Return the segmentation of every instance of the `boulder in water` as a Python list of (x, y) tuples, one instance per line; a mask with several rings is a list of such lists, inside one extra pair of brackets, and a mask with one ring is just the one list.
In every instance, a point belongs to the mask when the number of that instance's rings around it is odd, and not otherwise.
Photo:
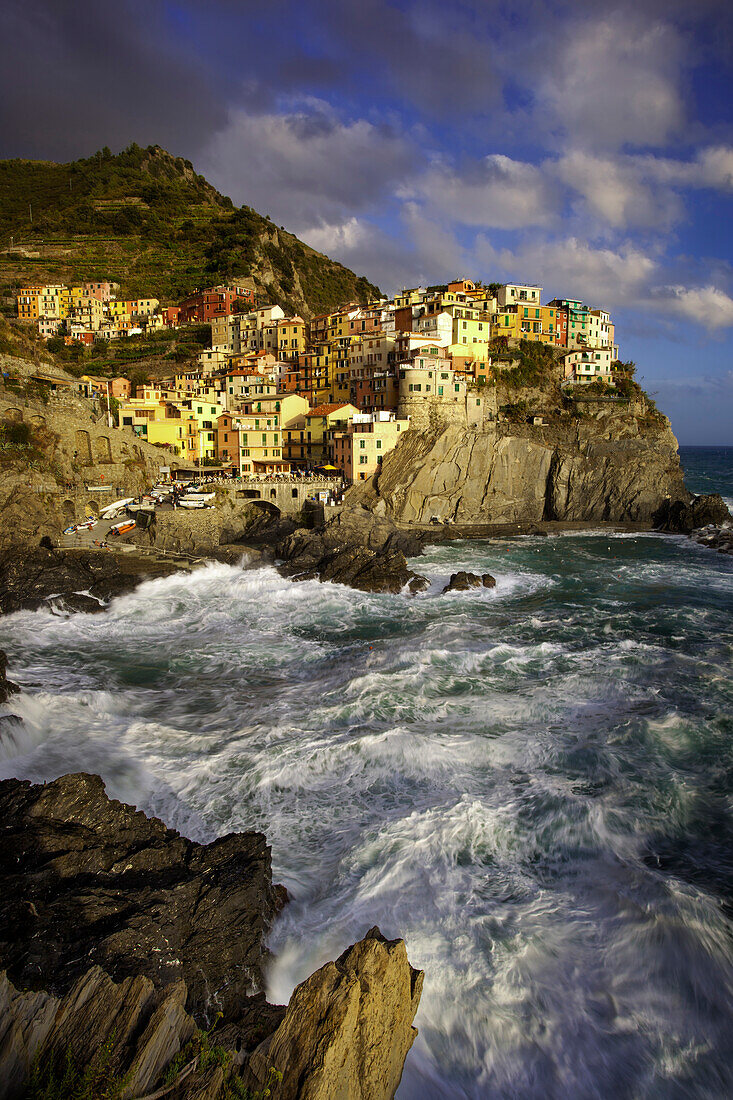
[(482, 578), (476, 574), (464, 571), (460, 571), (451, 575), (449, 583), (443, 589), (444, 594), (451, 591), (468, 591), (482, 586)]

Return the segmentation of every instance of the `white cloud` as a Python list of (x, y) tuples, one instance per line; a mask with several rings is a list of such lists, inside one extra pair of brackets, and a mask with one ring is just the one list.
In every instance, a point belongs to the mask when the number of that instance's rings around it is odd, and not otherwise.
[(526, 242), (517, 249), (494, 249), (486, 237), (477, 239), (475, 265), (484, 277), (540, 281), (549, 295), (578, 297), (593, 305), (610, 309), (632, 308), (647, 314), (653, 322), (663, 318), (691, 321), (705, 330), (715, 333), (733, 325), (733, 298), (723, 289), (714, 285), (691, 287), (667, 282), (668, 273), (661, 259), (651, 256), (629, 241), (616, 248), (595, 247), (585, 241), (573, 238)]
[(648, 22), (642, 12), (615, 11), (596, 20), (578, 17), (560, 28), (557, 51), (552, 64), (541, 79), (536, 97), (538, 121), (549, 116), (553, 128), (567, 136), (571, 143), (589, 148), (619, 148), (625, 145), (661, 145), (681, 130), (685, 120), (685, 109), (680, 87), (685, 48), (681, 35), (674, 27), (659, 20)]
[(669, 226), (680, 220), (683, 214), (683, 204), (674, 189), (656, 185), (648, 169), (653, 167), (654, 157), (640, 163), (639, 158), (599, 155), (575, 149), (566, 154), (553, 164), (548, 163), (547, 170), (555, 173), (568, 189), (581, 199), (588, 213), (612, 228), (625, 228), (632, 225), (648, 227)]
[(201, 170), (237, 203), (246, 203), (297, 233), (323, 225), (343, 223), (357, 211), (370, 207), (390, 195), (401, 179), (412, 170), (415, 154), (409, 139), (387, 127), (378, 126), (362, 118), (343, 123), (327, 105), (311, 98), (287, 114), (254, 114), (243, 111), (232, 112), (225, 128), (214, 136), (201, 158)]
[(596, 305), (618, 306), (632, 304), (640, 293), (644, 293), (657, 268), (656, 261), (629, 242), (616, 249), (595, 248), (585, 241), (571, 237), (564, 239), (546, 239), (542, 241), (527, 241), (518, 249), (494, 250), (487, 238), (479, 238), (476, 243), (476, 256), (483, 267), (496, 271), (497, 266), (503, 277), (541, 281), (544, 286), (553, 288), (554, 294), (585, 299)]
[(435, 165), (402, 189), (402, 197), (423, 199), (443, 217), (449, 216), (465, 224), (511, 229), (533, 225), (547, 225), (556, 211), (558, 199), (555, 181), (542, 168), (501, 155), (490, 155), (467, 165), (462, 173), (446, 164)]
[(688, 288), (681, 286), (666, 286), (653, 291), (653, 300), (661, 305), (671, 315), (695, 322), (705, 328), (715, 330), (733, 326), (733, 298), (724, 291), (714, 286), (695, 288)]

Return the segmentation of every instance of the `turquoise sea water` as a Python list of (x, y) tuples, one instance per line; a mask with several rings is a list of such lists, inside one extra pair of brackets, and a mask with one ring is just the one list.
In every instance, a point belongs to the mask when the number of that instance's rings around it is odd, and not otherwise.
[[(100, 616), (21, 612), (3, 620), (3, 643), (24, 693), (12, 703), (25, 721), (0, 743), (0, 774), (42, 779), (79, 769), (101, 772), (112, 792), (201, 840), (235, 829), (263, 828), (272, 846), (275, 879), (286, 883), (293, 899), (273, 931), (269, 994), (282, 1002), (298, 981), (377, 923), (387, 936), (405, 936), (411, 961), (427, 971), (417, 1039), (400, 1087), (399, 1100), (435, 1098), (718, 1098), (733, 1095), (733, 817), (733, 559), (677, 537), (591, 533), (435, 546), (413, 564), (434, 583), (421, 597), (363, 595), (339, 586), (286, 582), (270, 568), (244, 572), (222, 565), (144, 585)], [(725, 456), (684, 452), (693, 489), (731, 493), (733, 466)], [(460, 567), (494, 574), (496, 589), (438, 595), (449, 574)]]

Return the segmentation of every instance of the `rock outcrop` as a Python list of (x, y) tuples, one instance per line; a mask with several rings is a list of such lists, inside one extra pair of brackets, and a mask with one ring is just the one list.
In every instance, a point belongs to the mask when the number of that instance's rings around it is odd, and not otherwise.
[(158, 988), (183, 978), (188, 988), (187, 1008), (202, 1025), (213, 1020), (218, 1010), (233, 1018), (263, 989), (263, 967), (269, 957), (263, 939), (284, 899), (282, 888), (272, 886), (269, 849), (262, 833), (227, 835), (208, 845), (195, 844), (131, 807), (108, 798), (98, 775), (66, 775), (42, 787), (13, 779), (0, 783), (0, 875), (4, 883), (0, 904), (0, 963), (17, 986), (63, 993), (92, 965), (99, 965), (116, 980), (144, 973)]
[(719, 493), (694, 497), (688, 500), (665, 501), (655, 517), (655, 527), (666, 532), (689, 534), (695, 530), (705, 527), (722, 525), (731, 522), (733, 518)]
[(400, 1083), (404, 1062), (418, 1031), (412, 1026), (422, 990), (423, 973), (410, 967), (403, 940), (386, 941), (377, 928), (371, 929), (363, 940), (348, 949), (336, 960), (318, 970), (294, 990), (284, 1018), (276, 1032), (250, 1055), (248, 1073), (256, 1089), (265, 1086), (270, 1067), (276, 1067), (284, 1076), (277, 1092), (278, 1100), (374, 1100), (393, 1097)]
[(208, 845), (194, 844), (130, 807), (107, 798), (99, 776), (69, 775), (41, 787), (13, 779), (0, 783), (0, 873), (4, 882), (0, 910), (0, 1092), (8, 1100), (24, 1097), (33, 1066), (37, 1075), (73, 1069), (78, 1081), (85, 1072), (124, 1100), (170, 1096), (180, 1100), (223, 1100), (224, 1095), (264, 1095), (273, 1077), (282, 1079), (272, 1097), (287, 1100), (393, 1100), (416, 1031), (413, 1025), (424, 976), (409, 965), (403, 940), (386, 941), (375, 927), (333, 963), (328, 963), (295, 989), (287, 1009), (269, 1005), (260, 991), (264, 933), (284, 898), (284, 890), (271, 885), (269, 852), (261, 833), (230, 835)]
[(6, 672), (7, 668), (7, 656), (5, 652), (0, 649), (0, 704), (7, 702), (11, 695), (17, 693), (19, 690), (18, 686), (7, 678)]
[(413, 593), (421, 588), (425, 579), (408, 568), (405, 554), (420, 554), (423, 545), (420, 538), (397, 529), (392, 521), (357, 507), (345, 510), (319, 530), (298, 529), (276, 545), (275, 554), (284, 563), (279, 567), (282, 575), (299, 579), (318, 578), (323, 581), (332, 581), (368, 592), (401, 592), (407, 584)]
[(690, 537), (699, 544), (722, 553), (733, 555), (733, 523), (727, 522), (720, 526), (710, 525), (691, 532)]
[(50, 599), (69, 610), (96, 612), (103, 610), (102, 602), (133, 590), (141, 581), (174, 573), (180, 568), (180, 564), (132, 553), (116, 555), (112, 553), (71, 549), (50, 550), (41, 546), (27, 547), (14, 546), (0, 553), (0, 614), (41, 607)]
[(470, 572), (460, 571), (451, 575), (449, 582), (443, 589), (443, 594), (452, 591), (467, 591), (481, 587), (492, 588), (496, 586), (496, 581), (494, 577), (487, 573), (480, 576)]
[(689, 502), (677, 454), (677, 442), (665, 417), (641, 419), (620, 408), (599, 405), (598, 411), (553, 427), (499, 423), (476, 430), (456, 424), (433, 432), (407, 431), (394, 451), (386, 455), (380, 471), (368, 481), (352, 487), (346, 499), (349, 504), (358, 504), (401, 523), (427, 524), (436, 519), (461, 525), (482, 524), (535, 524), (544, 520), (628, 522), (650, 526), (666, 500)]
[[(55, 1071), (60, 1077), (71, 1062), (80, 1076), (83, 1069), (91, 1066), (99, 1076), (124, 1083), (119, 1093), (120, 1100), (132, 1100), (151, 1091), (165, 1069), (196, 1032), (195, 1022), (185, 1010), (186, 986), (182, 980), (157, 991), (150, 979), (140, 976), (115, 983), (98, 967), (94, 967), (78, 979), (66, 995), (59, 998), (45, 991), (19, 992), (4, 973), (0, 973), (0, 1086), (5, 1100), (17, 1100), (26, 1095), (27, 1084), (35, 1065), (37, 1073)], [(188, 1085), (182, 1095), (194, 1097), (193, 1084), (200, 1090), (209, 1083), (210, 1073), (186, 1074)]]

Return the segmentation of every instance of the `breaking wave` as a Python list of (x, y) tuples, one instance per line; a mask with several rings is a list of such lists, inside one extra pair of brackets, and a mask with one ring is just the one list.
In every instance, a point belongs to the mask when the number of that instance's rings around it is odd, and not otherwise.
[[(0, 777), (50, 778), (71, 770), (99, 771), (110, 791), (201, 841), (235, 829), (263, 828), (272, 844), (274, 876), (293, 897), (271, 934), (270, 996), (283, 1002), (301, 979), (377, 923), (387, 936), (405, 936), (411, 961), (427, 971), (417, 1041), (406, 1065), (399, 1099), (454, 1098), (720, 1097), (733, 1094), (731, 909), (733, 870), (730, 778), (733, 773), (733, 561), (682, 540), (601, 533), (433, 546), (415, 565), (432, 583), (420, 597), (363, 594), (336, 585), (286, 582), (271, 567), (245, 571), (220, 564), (147, 583), (95, 616), (40, 610), (3, 619), (11, 675), (23, 688), (0, 727)], [(437, 595), (453, 571), (492, 572), (497, 588)]]

